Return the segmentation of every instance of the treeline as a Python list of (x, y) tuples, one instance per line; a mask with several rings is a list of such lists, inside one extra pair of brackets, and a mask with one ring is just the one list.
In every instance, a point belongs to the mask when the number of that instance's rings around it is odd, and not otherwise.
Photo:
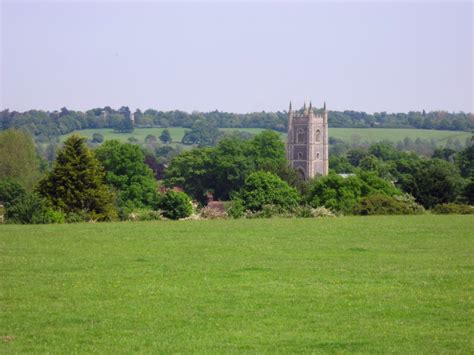
[[(283, 131), (287, 131), (287, 112), (283, 111), (273, 112), (260, 112), (241, 114), (216, 111), (203, 113), (199, 112), (188, 113), (181, 111), (160, 111), (149, 109), (145, 111), (137, 110), (132, 114), (129, 108), (125, 106), (117, 110), (108, 107), (92, 109), (84, 112), (70, 110), (63, 108), (58, 111), (48, 111), (32, 110), (24, 112), (20, 112), (5, 110), (0, 112), (0, 130), (5, 130), (11, 128), (24, 129), (34, 136), (37, 141), (45, 141), (53, 137), (81, 129), (110, 128), (129, 131), (133, 129), (130, 123), (133, 117), (135, 127), (182, 127), (191, 128), (196, 122), (203, 121), (208, 125), (220, 128), (262, 128)], [(474, 115), (470, 113), (450, 113), (445, 111), (397, 113), (388, 113), (384, 112), (372, 114), (354, 111), (329, 111), (329, 127), (366, 128), (410, 128), (464, 131), (474, 130)]]
[(194, 218), (254, 218), (278, 216), (297, 217), (329, 216), (343, 214), (369, 215), (376, 214), (419, 214), (429, 210), (434, 213), (474, 213), (474, 144), (459, 152), (446, 148), (437, 150), (432, 158), (424, 158), (412, 153), (402, 152), (388, 142), (375, 143), (367, 148), (353, 148), (339, 155), (333, 154), (330, 158), (330, 175), (304, 181), (296, 171), (288, 166), (284, 144), (276, 132), (268, 130), (246, 140), (237, 135), (225, 137), (212, 147), (199, 147), (174, 155), (164, 173), (164, 179), (156, 181), (157, 172), (152, 168), (157, 161), (138, 145), (111, 140), (91, 149), (83, 138), (73, 135), (67, 139), (50, 167), (41, 165), (31, 137), (22, 130), (8, 130), (0, 133), (0, 202), (8, 223), (56, 223), (90, 221), (143, 220), (167, 218), (176, 219), (188, 217), (193, 213)]

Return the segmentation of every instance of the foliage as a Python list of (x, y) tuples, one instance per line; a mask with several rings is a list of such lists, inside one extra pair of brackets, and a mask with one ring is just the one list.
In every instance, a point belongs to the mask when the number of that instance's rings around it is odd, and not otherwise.
[(85, 139), (74, 135), (65, 141), (64, 146), (59, 152), (52, 170), (39, 182), (38, 189), (39, 194), (47, 199), (51, 205), (57, 209), (64, 211), (67, 215), (72, 213), (76, 214), (81, 213), (85, 215), (88, 219), (99, 220), (110, 220), (116, 218), (116, 212), (113, 206), (113, 195), (104, 182), (104, 173), (103, 168), (93, 154), (85, 144)]
[(435, 206), (432, 211), (436, 214), (474, 214), (474, 206), (467, 205), (463, 204), (453, 203), (447, 203), (443, 204), (440, 204)]
[(26, 194), (19, 197), (9, 204), (6, 210), (6, 219), (8, 223), (21, 224), (36, 224), (59, 223), (63, 223), (65, 219), (65, 215), (61, 212), (48, 207), (46, 200), (40, 197), (36, 194), (32, 193), (33, 194)]
[(387, 181), (378, 177), (375, 173), (361, 171), (356, 175), (349, 176), (345, 178), (339, 175), (332, 173), (324, 177), (318, 178), (313, 182), (307, 197), (307, 202), (313, 207), (325, 207), (335, 211), (339, 211), (347, 214), (351, 214), (355, 205), (363, 197), (375, 194), (381, 194), (389, 196), (400, 195), (401, 193), (394, 185)]
[(161, 216), (159, 211), (152, 210), (150, 209), (143, 208), (141, 209), (136, 209), (129, 213), (128, 218), (126, 218), (130, 221), (145, 221), (160, 220)]
[(102, 134), (98, 133), (94, 133), (92, 137), (92, 142), (95, 143), (102, 143), (104, 140), (104, 136)]
[(168, 144), (172, 141), (170, 133), (168, 129), (164, 129), (159, 137), (159, 138), (164, 144)]
[(162, 215), (167, 218), (175, 220), (178, 219), (185, 218), (191, 215), (192, 211), (192, 206), (190, 198), (184, 193), (170, 190), (160, 196), (158, 204), (158, 208), (162, 210)]
[(0, 203), (7, 207), (11, 205), (15, 199), (20, 198), (26, 195), (26, 191), (23, 186), (19, 183), (15, 181), (9, 179), (0, 180)]
[(39, 164), (39, 160), (36, 154), (34, 143), (30, 135), (22, 131), (12, 129), (0, 132), (0, 180), (5, 179), (10, 179), (18, 182), (28, 191), (32, 190), (34, 185), (40, 177)]
[[(0, 111), (0, 129), (19, 128), (24, 129), (36, 137), (52, 137), (78, 130), (93, 128), (114, 128), (118, 130), (133, 130), (130, 111), (127, 106), (114, 111), (110, 106), (101, 108), (94, 108), (84, 112), (70, 110), (63, 108), (59, 111), (49, 111), (32, 110), (24, 112), (19, 112), (6, 110)], [(396, 113), (389, 113), (383, 112), (371, 114), (349, 110), (347, 111), (329, 111), (329, 121), (330, 127), (364, 128), (409, 128), (464, 131), (474, 130), (474, 119), (472, 113), (451, 113), (444, 111)], [(134, 113), (136, 127), (184, 127), (191, 128), (196, 121), (201, 121), (220, 128), (256, 128), (273, 129), (279, 131), (287, 131), (287, 115), (286, 111), (270, 112), (258, 112), (241, 114), (217, 111), (190, 114), (182, 111), (160, 111), (148, 109), (143, 112), (139, 110)]]
[(212, 190), (216, 199), (229, 199), (231, 193), (239, 190), (243, 185), (246, 177), (251, 173), (260, 169), (264, 169), (291, 178), (291, 174), (286, 166), (284, 146), (279, 136), (273, 132), (262, 132), (251, 140), (243, 140), (233, 137), (228, 137), (221, 140), (215, 148), (200, 148), (185, 152), (173, 158), (166, 172), (166, 186), (180, 186), (195, 199), (204, 202), (207, 191)]
[(250, 174), (245, 180), (245, 182), (241, 190), (233, 195), (233, 200), (240, 200), (245, 209), (254, 212), (263, 210), (265, 205), (269, 205), (273, 206), (281, 212), (290, 211), (298, 206), (300, 198), (296, 190), (288, 185), (287, 183), (277, 176), (269, 172), (258, 171)]
[(156, 182), (153, 175), (153, 171), (145, 164), (145, 156), (142, 150), (138, 146), (129, 144), (123, 144), (116, 140), (109, 140), (95, 151), (97, 159), (101, 162), (105, 169), (106, 173), (106, 182), (117, 190), (118, 203), (121, 207), (126, 206), (131, 209), (135, 208), (156, 207), (157, 194), (156, 191)]
[(208, 121), (200, 119), (193, 123), (191, 131), (186, 131), (182, 139), (182, 144), (196, 144), (201, 147), (210, 146), (214, 146), (220, 138), (222, 134), (215, 125)]
[(455, 166), (446, 161), (437, 159), (430, 159), (432, 160), (420, 161), (407, 167), (409, 168), (401, 174), (398, 182), (404, 191), (414, 196), (418, 202), (422, 204), (425, 208), (431, 208), (438, 204), (446, 203), (455, 201), (462, 190), (463, 186), (463, 182), (458, 170)]
[(456, 162), (460, 170), (461, 175), (464, 177), (474, 177), (474, 145), (468, 147), (462, 151), (457, 155)]
[(354, 207), (354, 214), (365, 215), (398, 215), (417, 214), (422, 213), (422, 209), (413, 210), (411, 203), (406, 203), (394, 197), (389, 196), (382, 194), (374, 194), (369, 196), (363, 197)]
[(315, 180), (312, 184), (308, 198), (308, 203), (313, 207), (325, 207), (329, 209), (346, 213), (351, 213), (355, 204), (356, 204), (362, 195), (362, 190), (365, 184), (356, 176), (351, 176), (344, 178), (336, 174), (329, 174), (328, 176), (322, 177)]

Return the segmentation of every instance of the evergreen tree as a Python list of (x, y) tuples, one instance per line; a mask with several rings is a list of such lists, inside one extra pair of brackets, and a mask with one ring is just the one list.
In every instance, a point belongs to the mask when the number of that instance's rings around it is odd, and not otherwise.
[(117, 215), (112, 203), (114, 197), (104, 182), (104, 178), (105, 174), (103, 168), (93, 154), (87, 147), (85, 143), (85, 139), (74, 134), (64, 142), (64, 146), (59, 152), (51, 172), (44, 177), (40, 182), (38, 186), (38, 192), (48, 200), (52, 206), (60, 209), (67, 214), (80, 215), (87, 219), (108, 220), (114, 219)]
[(164, 129), (159, 137), (159, 138), (163, 143), (167, 144), (171, 142), (172, 141), (170, 133), (168, 129)]

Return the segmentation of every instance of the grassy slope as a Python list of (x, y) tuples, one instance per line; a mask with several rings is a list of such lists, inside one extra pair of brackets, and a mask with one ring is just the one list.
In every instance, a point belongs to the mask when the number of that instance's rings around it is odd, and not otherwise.
[[(471, 137), (472, 134), (468, 132), (431, 130), (405, 129), (385, 129), (371, 128), (367, 129), (337, 128), (330, 128), (330, 136), (348, 141), (349, 142), (354, 138), (364, 141), (375, 142), (383, 140), (387, 140), (395, 142), (402, 141), (405, 137), (409, 137), (414, 140), (417, 138), (430, 139), (434, 139), (438, 142), (445, 144), (448, 138), (459, 139), (462, 145), (467, 137)], [(152, 134), (159, 138), (163, 128), (144, 128), (142, 129), (135, 129), (133, 133), (114, 133), (112, 129), (89, 129), (78, 131), (62, 136), (63, 139), (71, 134), (76, 133), (88, 138), (92, 138), (93, 133), (100, 133), (104, 135), (105, 139), (118, 139), (125, 142), (131, 136), (133, 136), (143, 143), (145, 138), (148, 134)], [(186, 128), (173, 127), (168, 129), (174, 142), (180, 142)], [(244, 128), (239, 130), (256, 134), (264, 130), (263, 129), (253, 128)], [(229, 132), (237, 130), (237, 129), (227, 128), (221, 130)], [(281, 136), (286, 138), (286, 133)]]
[(0, 226), (1, 310), (0, 336), (14, 336), (13, 341), (0, 341), (0, 352), (192, 352), (254, 351), (259, 352), (422, 352), (474, 352), (472, 319), (473, 303), (473, 240), (474, 218), (470, 216), (426, 216), (405, 217), (347, 217), (335, 219), (289, 219), (86, 224), (47, 226)]

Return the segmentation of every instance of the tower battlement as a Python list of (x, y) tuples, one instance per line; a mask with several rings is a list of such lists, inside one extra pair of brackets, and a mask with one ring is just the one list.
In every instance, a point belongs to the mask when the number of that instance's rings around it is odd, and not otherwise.
[(322, 112), (314, 112), (311, 102), (308, 108), (305, 104), (302, 110), (292, 111), (291, 101), (288, 113), (288, 131), (287, 154), (290, 166), (298, 170), (304, 179), (314, 178), (317, 175), (328, 175), (328, 114), (325, 103)]

